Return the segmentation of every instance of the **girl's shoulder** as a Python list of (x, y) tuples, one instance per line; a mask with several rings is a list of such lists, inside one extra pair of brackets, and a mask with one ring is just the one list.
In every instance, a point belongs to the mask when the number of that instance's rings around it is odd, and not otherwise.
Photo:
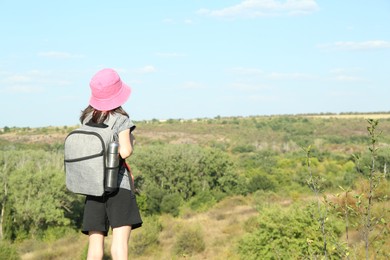
[(113, 127), (118, 131), (116, 132), (120, 132), (127, 129), (134, 129), (135, 127), (135, 125), (128, 116), (119, 113), (115, 113), (113, 116), (116, 118), (115, 123)]

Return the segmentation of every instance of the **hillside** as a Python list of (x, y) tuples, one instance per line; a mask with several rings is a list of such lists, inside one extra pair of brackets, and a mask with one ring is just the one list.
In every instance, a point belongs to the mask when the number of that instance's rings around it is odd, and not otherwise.
[[(210, 119), (151, 121), (137, 121), (135, 154), (128, 161), (133, 167), (139, 193), (137, 198), (145, 222), (143, 228), (133, 231), (130, 244), (132, 259), (258, 259), (259, 255), (280, 258), (284, 256), (319, 257), (324, 253), (322, 243), (323, 235), (318, 227), (321, 216), (316, 204), (327, 211), (327, 229), (331, 236), (327, 253), (337, 258), (348, 253), (357, 259), (364, 254), (364, 243), (361, 218), (368, 206), (365, 197), (368, 193), (371, 159), (375, 158), (375, 170), (378, 174), (372, 211), (374, 238), (370, 249), (377, 259), (387, 256), (380, 247), (379, 243), (388, 243), (389, 191), (387, 168), (390, 161), (390, 114), (360, 114), (338, 115), (325, 114), (321, 115), (298, 115), (216, 118)], [(64, 187), (63, 152), (63, 142), (66, 135), (77, 126), (28, 128), (5, 128), (0, 135), (0, 180), (7, 193), (0, 193), (0, 208), (8, 209), (3, 218), (3, 230), (6, 238), (23, 259), (78, 259), (85, 253), (87, 238), (79, 233), (83, 202), (82, 198), (69, 194)], [(376, 154), (374, 158), (368, 148), (372, 143), (367, 118), (379, 118), (375, 138)], [(345, 217), (341, 212), (347, 208), (350, 215), (349, 246), (345, 244)], [(31, 193), (35, 194), (33, 207), (26, 207)], [(344, 193), (340, 187), (349, 189), (344, 199), (336, 195)], [(108, 260), (111, 235), (109, 235), (106, 247)], [(360, 207), (356, 200), (360, 196)]]
[[(387, 132), (389, 125), (390, 117), (390, 113), (373, 113), (371, 114), (321, 114), (299, 115), (262, 116), (244, 117), (232, 117), (208, 119), (176, 120), (172, 119), (168, 120), (134, 121), (137, 125), (136, 133), (137, 143), (141, 145), (157, 142), (179, 144), (209, 144), (210, 142), (235, 144), (233, 143), (239, 143), (262, 142), (268, 142), (271, 138), (275, 141), (280, 141), (289, 137), (300, 136), (305, 135), (312, 140), (323, 138), (327, 136), (349, 136), (355, 138), (366, 136), (365, 124), (367, 119), (371, 118), (380, 120), (385, 133)], [(39, 144), (58, 144), (62, 143), (68, 133), (78, 126), (63, 126), (65, 127), (19, 128), (14, 128), (0, 129), (0, 140), (14, 143)], [(279, 137), (274, 140), (273, 137)]]

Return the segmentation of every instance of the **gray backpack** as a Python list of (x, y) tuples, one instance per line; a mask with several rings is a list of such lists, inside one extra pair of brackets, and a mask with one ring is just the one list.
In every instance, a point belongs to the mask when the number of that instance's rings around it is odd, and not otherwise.
[(104, 186), (105, 180), (107, 145), (114, 140), (114, 135), (113, 126), (117, 118), (116, 116), (110, 115), (104, 124), (85, 123), (80, 128), (76, 129), (69, 133), (65, 140), (64, 147), (64, 160), (66, 180), (66, 187), (72, 192), (79, 194), (97, 196), (102, 196), (106, 190)]

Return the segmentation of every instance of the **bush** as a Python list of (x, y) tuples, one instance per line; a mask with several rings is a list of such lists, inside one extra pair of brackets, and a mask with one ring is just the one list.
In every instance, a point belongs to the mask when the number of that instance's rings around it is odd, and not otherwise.
[(87, 258), (88, 254), (88, 250), (89, 244), (86, 244), (83, 249), (83, 250), (79, 259), (82, 260), (88, 259)]
[(259, 190), (255, 192), (254, 192), (252, 196), (254, 205), (256, 209), (260, 211), (261, 209), (265, 207), (266, 208), (270, 206), (271, 205), (277, 204), (283, 199), (278, 194), (272, 191), (269, 191)]
[(233, 163), (230, 157), (227, 153), (215, 148), (206, 148), (196, 145), (163, 145), (159, 146), (151, 146), (140, 149), (134, 157), (133, 162), (136, 171), (142, 172), (143, 181), (139, 187), (142, 193), (147, 194), (147, 198), (143, 201), (142, 208), (149, 214), (153, 214), (161, 212), (160, 206), (164, 196), (173, 193), (180, 194), (184, 201), (188, 201), (193, 196), (204, 189), (214, 190), (218, 189), (226, 193), (230, 193), (234, 191), (236, 184), (236, 179), (237, 175), (233, 172)]
[(249, 186), (247, 188), (250, 194), (258, 190), (270, 191), (274, 191), (275, 189), (275, 182), (271, 179), (269, 175), (263, 173), (263, 174), (256, 175), (251, 178), (247, 185)]
[(165, 192), (156, 185), (152, 183), (148, 183), (148, 185), (145, 185), (145, 188), (139, 197), (137, 197), (137, 202), (140, 210), (146, 215), (150, 215), (159, 214), (161, 211), (161, 203), (163, 198), (165, 194)]
[(69, 227), (60, 226), (56, 227), (50, 227), (45, 231), (44, 232), (43, 236), (43, 240), (47, 242), (52, 242), (64, 237), (68, 235), (74, 234), (78, 233), (75, 230)]
[[(272, 207), (273, 208), (262, 208), (262, 212), (257, 221), (257, 225), (252, 218), (250, 223), (246, 225), (255, 228), (240, 240), (238, 250), (243, 259), (296, 259), (317, 258), (323, 256), (323, 243), (320, 232), (318, 229), (318, 221), (312, 215), (312, 206), (303, 208), (296, 206), (285, 209)], [(329, 221), (326, 225), (330, 236), (338, 237), (341, 232), (341, 228), (336, 226), (336, 222)], [(330, 257), (339, 257), (338, 252), (327, 252)]]
[(197, 194), (197, 195), (191, 198), (189, 202), (189, 206), (192, 210), (200, 212), (203, 212), (207, 210), (211, 207), (217, 202), (213, 195), (208, 191), (204, 191)]
[(205, 244), (202, 231), (199, 227), (193, 227), (191, 228), (184, 228), (179, 234), (174, 245), (174, 254), (184, 256), (202, 252), (205, 250)]
[(0, 259), (14, 260), (21, 259), (15, 247), (11, 244), (5, 241), (0, 241)]
[(234, 147), (232, 150), (233, 153), (247, 153), (254, 152), (256, 149), (256, 147), (252, 145), (241, 145)]
[(176, 217), (179, 215), (179, 209), (182, 200), (180, 195), (176, 193), (172, 194), (169, 194), (164, 196), (161, 203), (161, 212), (166, 213), (172, 214), (175, 218)]
[(147, 254), (151, 249), (159, 244), (158, 238), (160, 233), (162, 229), (162, 225), (156, 217), (151, 217), (149, 218), (145, 218), (144, 223), (141, 229), (134, 231), (135, 234), (132, 234), (132, 237), (130, 245), (130, 254), (134, 256)]

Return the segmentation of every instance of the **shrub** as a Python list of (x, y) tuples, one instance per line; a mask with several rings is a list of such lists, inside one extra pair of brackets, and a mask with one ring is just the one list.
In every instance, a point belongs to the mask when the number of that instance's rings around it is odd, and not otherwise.
[(269, 191), (259, 190), (255, 192), (254, 191), (252, 198), (253, 198), (253, 202), (256, 209), (260, 210), (265, 207), (267, 208), (268, 207), (271, 205), (279, 203), (278, 201), (282, 200), (281, 199), (281, 197), (272, 191)]
[(134, 256), (146, 254), (150, 249), (158, 245), (159, 243), (158, 237), (162, 229), (162, 226), (157, 217), (151, 217), (146, 219), (145, 217), (143, 227), (139, 230), (134, 231), (135, 234), (132, 234), (132, 237), (130, 245), (130, 254)]
[(73, 229), (69, 227), (59, 226), (55, 226), (53, 227), (49, 227), (43, 234), (43, 240), (47, 242), (55, 241), (68, 235), (76, 234), (77, 232)]
[(21, 259), (15, 247), (11, 244), (5, 241), (0, 241), (0, 259), (14, 260)]
[(150, 215), (157, 214), (161, 212), (161, 203), (163, 198), (165, 194), (165, 191), (161, 189), (156, 185), (151, 183), (151, 184), (146, 185), (145, 189), (138, 198), (137, 198), (140, 210), (146, 215)]
[(192, 227), (188, 228), (189, 227), (182, 229), (178, 236), (174, 245), (173, 249), (175, 254), (178, 255), (184, 256), (202, 252), (204, 251), (206, 246), (204, 240), (203, 234), (200, 228), (198, 227)]
[(176, 193), (172, 194), (168, 194), (163, 197), (160, 208), (161, 208), (161, 212), (166, 213), (172, 214), (175, 218), (176, 217), (179, 215), (179, 208), (181, 204), (182, 199), (180, 195)]
[(233, 153), (247, 153), (254, 152), (256, 149), (256, 147), (252, 145), (241, 145), (234, 147), (232, 150)]
[(275, 182), (271, 179), (269, 175), (263, 173), (254, 176), (251, 178), (247, 185), (247, 188), (250, 194), (258, 190), (263, 190), (274, 191), (275, 189)]
[(189, 207), (193, 210), (201, 212), (205, 211), (214, 205), (215, 205), (216, 201), (216, 200), (213, 195), (208, 191), (204, 191), (199, 193), (198, 194), (190, 199), (189, 203)]
[(82, 260), (88, 259), (87, 258), (88, 254), (88, 250), (89, 244), (86, 244), (84, 247), (79, 259)]
[[(271, 207), (273, 208), (263, 208), (262, 213), (257, 220), (257, 226), (251, 219), (247, 226), (256, 228), (247, 234), (240, 240), (238, 250), (243, 259), (297, 259), (316, 258), (322, 255), (322, 243), (318, 229), (318, 221), (312, 216), (312, 212), (311, 206), (304, 208), (295, 206), (286, 209)], [(337, 236), (341, 233), (341, 228), (335, 226), (334, 222), (330, 222), (328, 227), (330, 235)], [(328, 255), (337, 256), (337, 252), (329, 252)]]

